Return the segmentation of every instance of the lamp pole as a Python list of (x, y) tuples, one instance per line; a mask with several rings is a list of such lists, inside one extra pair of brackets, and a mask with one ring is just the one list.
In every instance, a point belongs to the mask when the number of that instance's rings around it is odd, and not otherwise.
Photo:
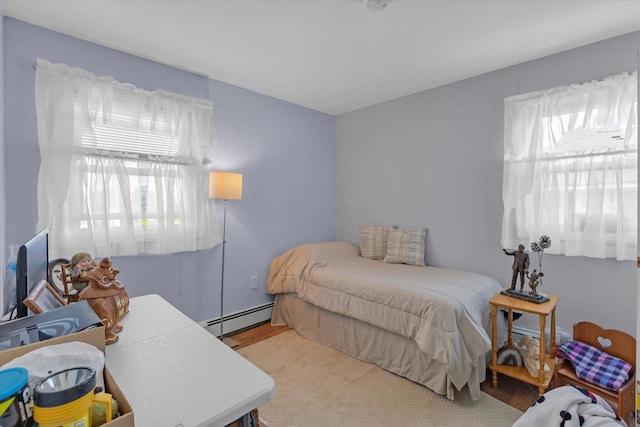
[(227, 199), (224, 199), (223, 229), (222, 244), (222, 256), (221, 279), (220, 304), (220, 340), (223, 340), (224, 336), (223, 326), (224, 318), (223, 308), (224, 296), (224, 275), (225, 257), (226, 235), (226, 219)]
[(220, 339), (232, 348), (239, 344), (230, 339), (224, 340), (224, 275), (225, 261), (226, 239), (226, 213), (228, 200), (240, 200), (242, 197), (242, 175), (237, 173), (214, 171), (209, 173), (209, 198), (214, 199), (224, 200), (223, 226), (222, 245), (221, 287), (220, 292)]

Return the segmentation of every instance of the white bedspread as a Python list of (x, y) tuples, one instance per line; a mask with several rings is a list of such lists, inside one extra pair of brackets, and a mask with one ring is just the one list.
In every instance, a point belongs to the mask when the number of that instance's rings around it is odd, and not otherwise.
[[(321, 308), (354, 318), (401, 335), (414, 341), (422, 351), (443, 364), (452, 383), (459, 391), (476, 372), (478, 360), (491, 350), (490, 332), (491, 314), (489, 299), (503, 289), (497, 280), (481, 274), (442, 268), (389, 264), (360, 257), (358, 248), (349, 242), (330, 242), (299, 246), (272, 260), (267, 284), (267, 293), (296, 293), (304, 300)], [(469, 384), (473, 398), (480, 398), (479, 386)]]

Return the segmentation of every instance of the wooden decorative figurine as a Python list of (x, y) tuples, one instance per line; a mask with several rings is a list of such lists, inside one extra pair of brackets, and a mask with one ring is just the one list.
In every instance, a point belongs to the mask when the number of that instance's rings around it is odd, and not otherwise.
[(122, 326), (119, 322), (125, 316), (128, 311), (129, 305), (129, 299), (125, 289), (116, 279), (119, 270), (113, 269), (112, 264), (109, 258), (105, 258), (92, 270), (86, 273), (86, 279), (89, 281), (87, 287), (82, 290), (79, 295), (79, 300), (87, 300), (90, 305), (104, 324), (105, 328), (105, 342), (108, 345), (117, 341), (119, 336), (115, 333), (122, 331)]

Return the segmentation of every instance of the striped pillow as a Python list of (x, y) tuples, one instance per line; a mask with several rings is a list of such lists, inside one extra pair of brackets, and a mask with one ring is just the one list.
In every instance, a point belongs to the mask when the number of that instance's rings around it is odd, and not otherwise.
[(419, 228), (417, 229), (393, 229), (389, 231), (387, 250), (387, 254), (384, 258), (384, 262), (390, 263), (416, 265), (419, 266), (425, 266), (425, 241), (427, 228)]
[(365, 258), (376, 260), (380, 260), (384, 258), (387, 252), (387, 246), (389, 230), (395, 228), (395, 226), (383, 226), (359, 225), (360, 235), (360, 255)]

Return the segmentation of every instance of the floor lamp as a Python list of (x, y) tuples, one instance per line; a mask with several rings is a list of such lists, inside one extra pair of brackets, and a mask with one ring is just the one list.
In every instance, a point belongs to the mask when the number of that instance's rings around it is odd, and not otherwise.
[(237, 173), (223, 172), (209, 172), (209, 199), (224, 199), (224, 205), (222, 247), (221, 289), (220, 294), (220, 339), (231, 347), (238, 345), (238, 343), (228, 338), (225, 339), (223, 326), (224, 316), (223, 308), (224, 304), (224, 277), (225, 257), (226, 235), (226, 216), (227, 200), (240, 200), (242, 196), (242, 175)]

